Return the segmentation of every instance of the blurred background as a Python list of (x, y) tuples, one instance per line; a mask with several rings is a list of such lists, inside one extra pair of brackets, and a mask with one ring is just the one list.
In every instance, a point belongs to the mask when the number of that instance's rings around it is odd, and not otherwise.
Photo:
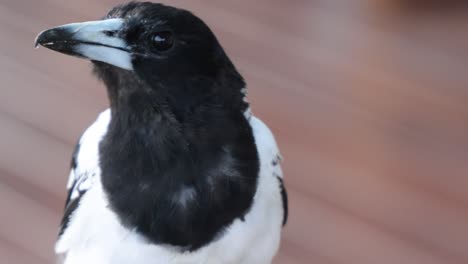
[[(468, 2), (449, 0), (292, 0), (288, 1), (270, 0), (247, 1), (193, 0), (162, 2), (192, 10), (210, 25), (247, 81), (254, 113), (265, 121), (275, 133), (285, 159), (283, 164), (290, 200), (290, 218), (284, 233), (281, 250), (274, 263), (353, 264), (468, 264)], [(62, 1), (58, 0), (0, 0), (0, 263), (27, 264), (54, 263), (53, 246), (65, 198), (65, 190), (72, 147), (82, 132), (108, 104), (104, 88), (90, 73), (90, 63), (43, 49), (33, 50), (33, 39), (39, 31), (57, 25), (100, 18), (119, 0)]]

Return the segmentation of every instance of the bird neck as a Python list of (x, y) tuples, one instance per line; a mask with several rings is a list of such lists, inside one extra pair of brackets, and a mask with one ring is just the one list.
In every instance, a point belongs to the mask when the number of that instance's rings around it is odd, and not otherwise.
[(183, 87), (176, 87), (181, 90), (156, 90), (145, 83), (127, 75), (124, 80), (118, 81), (119, 85), (125, 84), (131, 86), (123, 87), (108, 87), (111, 100), (112, 115), (107, 134), (100, 145), (102, 177), (103, 186), (109, 198), (111, 208), (116, 212), (123, 224), (135, 229), (155, 243), (169, 244), (191, 250), (197, 249), (210, 241), (236, 218), (242, 218), (250, 208), (256, 189), (259, 166), (258, 157), (251, 128), (248, 121), (237, 107), (222, 107), (216, 93), (206, 96), (197, 96), (192, 94)]
[(229, 71), (223, 71), (219, 74), (217, 82), (206, 78), (178, 78), (174, 80), (161, 80), (143, 77), (129, 71), (105, 65), (98, 64), (100, 67), (95, 67), (95, 72), (106, 85), (112, 112), (114, 117), (118, 117), (122, 120), (127, 117), (132, 119), (142, 117), (147, 121), (148, 115), (170, 117), (175, 118), (182, 124), (187, 120), (199, 118), (206, 120), (222, 111), (234, 114), (245, 113), (249, 110), (249, 105), (246, 99), (246, 90), (244, 81), (234, 68)]

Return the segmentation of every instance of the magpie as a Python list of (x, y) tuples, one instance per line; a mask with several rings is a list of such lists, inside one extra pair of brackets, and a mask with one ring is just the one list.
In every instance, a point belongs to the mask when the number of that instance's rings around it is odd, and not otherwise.
[(279, 247), (282, 228), (287, 218), (287, 196), (283, 181), (280, 163), (281, 158), (274, 137), (268, 127), (259, 119), (252, 115), (246, 97), (246, 84), (208, 26), (189, 11), (152, 2), (131, 2), (114, 7), (102, 20), (62, 25), (43, 31), (36, 38), (36, 44), (58, 52), (91, 60), (94, 74), (106, 85), (110, 105), (84, 133), (79, 140), (73, 153), (68, 184), (68, 195), (55, 249), (63, 264), (108, 264), (151, 263), (166, 264), (199, 263), (214, 264), (233, 263), (262, 264), (271, 262)]

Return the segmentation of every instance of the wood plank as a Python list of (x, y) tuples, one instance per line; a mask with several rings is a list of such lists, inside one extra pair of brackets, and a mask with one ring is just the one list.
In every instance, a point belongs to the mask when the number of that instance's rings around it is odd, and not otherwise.
[(22, 248), (7, 241), (0, 237), (0, 261), (3, 263), (25, 264), (29, 264), (33, 263), (38, 264), (46, 264), (50, 263), (36, 256), (34, 256)]
[(57, 196), (63, 196), (66, 186), (69, 170), (70, 159), (72, 150), (72, 145), (67, 145), (58, 141), (44, 133), (10, 117), (0, 112), (0, 122), (2, 129), (0, 140), (0, 168), (29, 182)]
[(2, 228), (0, 228), (0, 235), (3, 239), (27, 249), (33, 256), (37, 256), (40, 262), (45, 262), (52, 263), (55, 258), (52, 250), (58, 228), (51, 223), (59, 223), (59, 214), (51, 211), (45, 207), (19, 193), (7, 186), (0, 183), (0, 206), (4, 209), (0, 211), (0, 217), (2, 220)]

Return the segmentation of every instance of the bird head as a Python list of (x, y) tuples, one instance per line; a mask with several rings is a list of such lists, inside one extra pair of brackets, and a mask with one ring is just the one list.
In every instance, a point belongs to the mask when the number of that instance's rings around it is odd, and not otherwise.
[(220, 45), (213, 33), (203, 21), (188, 11), (151, 2), (132, 2), (113, 8), (102, 20), (68, 24), (45, 30), (36, 37), (36, 44), (66, 54), (91, 60), (94, 65), (94, 71), (107, 85), (111, 103), (135, 93), (157, 95), (161, 104), (171, 104), (171, 100), (188, 105), (193, 104), (208, 97), (217, 98), (221, 104), (229, 104), (231, 108), (245, 108), (241, 91), (245, 83)]

